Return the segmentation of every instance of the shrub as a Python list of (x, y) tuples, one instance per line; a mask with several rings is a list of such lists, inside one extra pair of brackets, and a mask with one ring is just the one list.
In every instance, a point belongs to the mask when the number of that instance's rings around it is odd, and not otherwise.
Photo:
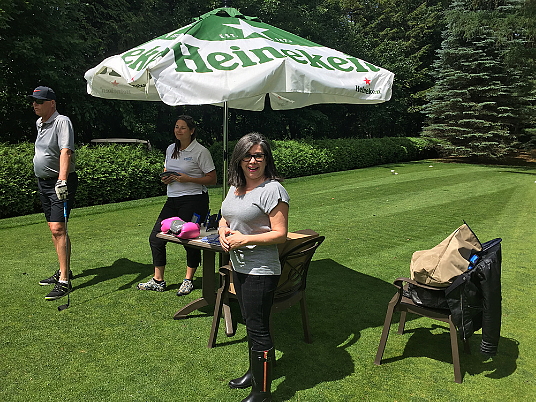
[(0, 218), (11, 216), (25, 215), (39, 211), (41, 207), (38, 195), (35, 175), (33, 169), (33, 163), (34, 147), (33, 143), (25, 143), (14, 145), (0, 143), (0, 159), (2, 162), (0, 165)]
[(145, 198), (165, 194), (165, 187), (158, 176), (163, 170), (164, 155), (157, 151), (149, 151), (142, 145), (137, 146), (127, 145), (111, 144), (99, 146), (84, 146), (77, 150), (77, 170), (79, 178), (79, 186), (76, 198), (76, 206), (86, 206)]
[[(137, 199), (165, 194), (165, 186), (160, 182), (159, 174), (163, 169), (164, 156), (159, 151), (149, 151), (142, 146), (122, 145), (113, 144), (100, 146), (83, 146), (76, 149), (76, 157), (77, 171), (79, 178), (79, 186), (76, 198), (76, 206), (78, 207)], [(0, 144), (0, 155), (3, 162), (0, 168), (0, 218), (23, 215), (41, 211), (41, 206), (38, 195), (36, 180), (33, 170), (33, 162), (34, 146), (30, 142), (16, 145)]]
[[(381, 164), (423, 159), (437, 156), (434, 146), (436, 142), (422, 138), (407, 138), (403, 137), (395, 138), (385, 137), (387, 138), (361, 139), (336, 139), (314, 140), (270, 140), (276, 166), (280, 174), (286, 178), (298, 177), (330, 172), (362, 168)], [(223, 157), (223, 146), (221, 142), (213, 144), (210, 148), (218, 175), (218, 181), (222, 183)], [(233, 141), (228, 144), (229, 158), (237, 141)]]
[(315, 148), (323, 149), (330, 155), (332, 162), (327, 171), (340, 171), (360, 168), (378, 165), (388, 163), (393, 163), (405, 161), (417, 160), (435, 156), (435, 151), (432, 142), (426, 139), (399, 137), (388, 137), (384, 138), (360, 139), (320, 140), (313, 141)]
[(326, 172), (333, 163), (332, 155), (325, 149), (315, 146), (314, 144), (303, 141), (290, 140), (288, 141), (279, 141), (273, 140), (271, 143), (275, 164), (280, 175), (285, 178), (306, 176), (318, 174)]
[[(159, 151), (149, 151), (143, 146), (111, 144), (96, 146), (85, 145), (76, 149), (76, 159), (79, 184), (76, 200), (77, 207), (146, 198), (165, 194), (165, 187), (161, 182), (159, 176), (163, 169), (164, 155)], [(271, 140), (275, 162), (281, 176), (288, 178), (361, 168), (382, 164), (422, 159), (436, 156), (435, 151), (436, 143), (431, 140), (422, 138), (379, 138), (375, 139), (286, 140)], [(23, 215), (41, 211), (32, 163), (34, 148), (32, 142), (16, 145), (0, 144), (0, 154), (3, 163), (0, 169), (0, 218)], [(213, 144), (210, 148), (218, 175), (218, 182), (222, 184), (223, 168), (223, 146), (221, 142)], [(235, 147), (236, 141), (231, 141), (228, 147), (230, 155)]]

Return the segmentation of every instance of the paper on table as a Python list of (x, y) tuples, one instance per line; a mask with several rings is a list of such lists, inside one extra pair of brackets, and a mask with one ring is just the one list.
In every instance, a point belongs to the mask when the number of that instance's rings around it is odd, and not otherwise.
[(219, 244), (219, 235), (216, 233), (201, 238), (201, 242), (202, 241), (209, 244)]

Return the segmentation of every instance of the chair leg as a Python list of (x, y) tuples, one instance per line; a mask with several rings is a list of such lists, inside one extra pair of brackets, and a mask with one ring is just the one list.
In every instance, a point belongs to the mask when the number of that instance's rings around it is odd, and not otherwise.
[(223, 309), (224, 321), (225, 319), (226, 335), (227, 337), (231, 337), (235, 335), (236, 331), (233, 321), (232, 316), (231, 310), (228, 297), (223, 300), (223, 306), (222, 304)]
[(212, 349), (215, 345), (216, 341), (219, 327), (219, 323), (221, 318), (223, 305), (223, 293), (225, 289), (225, 285), (222, 285), (217, 292), (216, 298), (213, 318), (211, 331), (207, 347)]
[(300, 307), (302, 315), (302, 322), (304, 334), (305, 342), (308, 343), (312, 343), (312, 339), (310, 329), (308, 315), (307, 307), (306, 304), (305, 293), (303, 293), (300, 302)]
[(388, 337), (394, 310), (397, 304), (398, 299), (398, 295), (395, 295), (388, 305), (388, 307), (385, 318), (384, 325), (380, 342), (378, 348), (374, 364), (380, 365)]
[(400, 319), (397, 333), (399, 334), (403, 334), (404, 332), (406, 319), (407, 313), (406, 311), (401, 311), (400, 315)]
[(235, 335), (236, 331), (236, 325), (232, 318), (232, 314), (230, 306), (230, 302), (229, 291), (233, 283), (233, 274), (232, 270), (227, 269), (223, 279), (225, 282), (225, 290), (223, 300), (223, 311), (225, 323), (225, 332), (227, 337), (231, 337)]
[(460, 363), (459, 354), (458, 343), (457, 332), (455, 327), (451, 319), (449, 319), (450, 334), (451, 342), (452, 359), (453, 361), (455, 382), (460, 384), (462, 383), (462, 379)]

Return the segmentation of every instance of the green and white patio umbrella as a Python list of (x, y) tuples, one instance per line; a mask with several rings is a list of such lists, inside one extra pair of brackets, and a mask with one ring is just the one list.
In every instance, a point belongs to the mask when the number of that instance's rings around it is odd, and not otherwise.
[[(267, 95), (272, 109), (277, 110), (293, 109), (320, 103), (373, 104), (388, 101), (391, 96), (394, 73), (360, 59), (320, 45), (242, 14), (234, 8), (225, 7), (216, 9), (197, 18), (191, 24), (159, 37), (118, 55), (110, 57), (85, 73), (88, 93), (94, 96), (112, 99), (162, 101), (170, 106), (211, 104), (224, 107), (224, 151), (227, 155), (227, 108), (257, 111), (263, 110)], [(224, 155), (224, 170), (226, 170), (226, 159)]]

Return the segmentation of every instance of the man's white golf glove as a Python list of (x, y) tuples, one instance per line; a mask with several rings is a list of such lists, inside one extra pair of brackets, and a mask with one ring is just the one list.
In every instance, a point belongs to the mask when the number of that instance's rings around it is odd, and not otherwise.
[(68, 196), (68, 194), (67, 181), (63, 180), (59, 180), (56, 182), (55, 189), (56, 193), (59, 200), (66, 200)]

